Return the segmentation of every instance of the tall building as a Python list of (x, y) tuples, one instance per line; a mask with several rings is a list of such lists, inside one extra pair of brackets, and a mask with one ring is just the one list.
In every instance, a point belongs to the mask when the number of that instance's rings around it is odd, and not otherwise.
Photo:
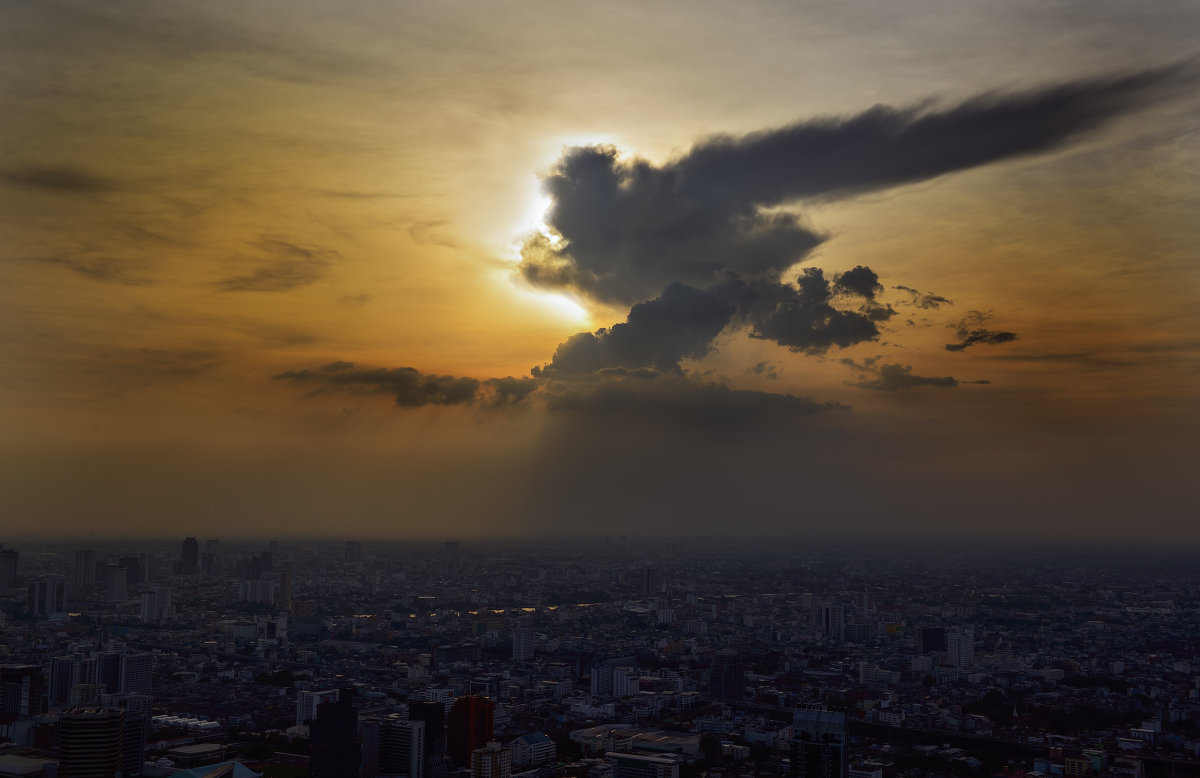
[(447, 756), (460, 766), (470, 766), (472, 751), (485, 746), (494, 737), (494, 719), (495, 703), (486, 697), (474, 695), (457, 698), (450, 712), (447, 725)]
[(974, 666), (974, 654), (975, 646), (973, 629), (963, 629), (951, 633), (946, 636), (948, 657), (956, 671), (963, 672), (971, 670)]
[(709, 693), (712, 698), (720, 700), (741, 700), (745, 693), (745, 679), (743, 663), (737, 653), (731, 650), (720, 650), (714, 656), (710, 674)]
[(74, 579), (74, 584), (81, 587), (90, 586), (96, 584), (96, 556), (93, 549), (80, 549), (75, 552)]
[(519, 662), (530, 661), (535, 657), (536, 635), (532, 630), (526, 629), (516, 629), (513, 634), (513, 642), (512, 659)]
[(140, 694), (122, 694), (115, 702), (117, 708), (125, 713), (122, 746), (122, 776), (138, 776), (142, 775), (152, 709), (152, 697)]
[(944, 651), (947, 649), (947, 637), (945, 628), (941, 627), (926, 627), (917, 630), (917, 641), (918, 651), (923, 654)]
[(0, 737), (11, 737), (13, 724), (20, 720), (43, 713), (46, 709), (46, 691), (42, 667), (38, 665), (12, 664), (0, 664)]
[(63, 705), (69, 702), (72, 688), (79, 683), (80, 663), (80, 658), (72, 655), (55, 657), (51, 661), (51, 670), (48, 694), (48, 701), (50, 705)]
[(610, 752), (605, 755), (605, 761), (612, 765), (612, 778), (679, 778), (679, 765), (678, 760), (671, 757), (665, 756), (619, 752)]
[(117, 693), (120, 689), (120, 675), (122, 664), (122, 655), (120, 651), (112, 650), (100, 652), (97, 657), (96, 676), (96, 683), (103, 687), (105, 693)]
[(291, 611), (292, 591), (292, 573), (290, 569), (284, 569), (279, 571), (279, 600), (277, 604), (281, 610), (287, 611)]
[[(439, 778), (444, 772), (443, 768), (446, 755), (446, 718), (447, 704), (444, 700), (411, 701), (408, 706), (408, 716), (410, 721), (420, 721), (424, 723), (424, 778)], [(427, 690), (428, 696), (432, 690)]]
[(57, 751), (60, 759), (58, 770), (58, 778), (107, 778), (121, 774), (123, 765), (124, 711), (115, 710), (74, 708), (63, 712), (59, 719)]
[(845, 605), (823, 605), (820, 609), (820, 627), (824, 638), (838, 642), (843, 642), (845, 638)]
[(56, 613), (64, 613), (67, 609), (67, 589), (65, 580), (56, 579), (33, 582), (28, 588), (29, 612), (34, 615), (46, 615)]
[(121, 655), (121, 663), (119, 688), (122, 693), (128, 694), (151, 695), (153, 688), (153, 679), (154, 657), (152, 653), (129, 653)]
[(319, 691), (305, 691), (301, 690), (297, 692), (296, 719), (295, 725), (299, 726), (307, 724), (316, 717), (318, 706), (326, 702), (338, 700), (340, 693), (339, 689)]
[(426, 737), (426, 722), (419, 720), (382, 719), (380, 723), (379, 746), (379, 771), (383, 774), (404, 774), (412, 778), (428, 778), (425, 749)]
[(172, 610), (171, 588), (167, 587), (156, 587), (142, 594), (141, 601), (141, 621), (149, 623), (160, 623), (171, 618)]
[(470, 769), (472, 778), (510, 778), (511, 772), (511, 750), (494, 741), (486, 743), (484, 747), (472, 750)]
[(195, 537), (187, 537), (182, 541), (181, 548), (181, 554), (178, 572), (179, 575), (188, 576), (195, 575), (198, 571), (199, 544)]
[(310, 773), (313, 778), (358, 778), (361, 754), (358, 742), (357, 712), (353, 705), (354, 691), (351, 687), (340, 690), (337, 700), (322, 703), (317, 706), (317, 714), (310, 724)]
[(647, 566), (639, 569), (639, 593), (642, 598), (648, 598), (656, 595), (660, 589), (659, 574), (655, 568)]
[(128, 591), (127, 587), (128, 581), (126, 569), (117, 565), (111, 564), (106, 567), (106, 578), (105, 601), (109, 603), (124, 602), (128, 597)]
[(361, 543), (356, 541), (346, 541), (345, 546), (345, 552), (344, 561), (347, 563), (354, 563), (362, 561), (364, 557), (363, 547)]
[(5, 590), (15, 588), (17, 579), (17, 567), (19, 559), (19, 552), (14, 549), (6, 549), (0, 546), (0, 590)]
[(795, 778), (848, 778), (848, 765), (845, 714), (821, 709), (800, 708), (793, 715), (793, 737), (791, 745), (791, 775)]

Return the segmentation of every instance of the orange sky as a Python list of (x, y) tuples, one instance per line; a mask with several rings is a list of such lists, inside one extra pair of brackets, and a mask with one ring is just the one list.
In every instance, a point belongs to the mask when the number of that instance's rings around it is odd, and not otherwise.
[[(521, 3), (44, 3), (0, 8), (0, 253), (0, 430), (0, 526), (12, 533), (153, 532), (423, 536), (560, 532), (801, 532), (833, 526), (870, 531), (1128, 536), (1193, 540), (1200, 362), (1197, 100), (1194, 67), (1200, 11), (1193, 3), (840, 4), (805, 9), (790, 3), (597, 4)], [(822, 242), (773, 282), (819, 266), (830, 280), (861, 264), (879, 274), (881, 304), (895, 307), (875, 338), (804, 354), (732, 324), (633, 407), (569, 406), (580, 386), (543, 381), (524, 401), (399, 408), (388, 383), (276, 378), (336, 362), (480, 380), (527, 376), (573, 334), (622, 323), (639, 298), (603, 299), (581, 287), (535, 287), (518, 272), (521, 243), (550, 216), (539, 184), (571, 146), (605, 144), (666, 171), (716, 133), (739, 137), (825, 117), (853, 118), (877, 105), (947, 114), (985, 92), (992, 99), (1174, 67), (1175, 87), (1134, 101), (1043, 147), (864, 191), (786, 197), (756, 210), (793, 215)], [(834, 410), (770, 418), (726, 413), (733, 403), (791, 395)], [(977, 326), (1018, 337), (950, 352), (956, 324), (975, 310)], [(922, 378), (956, 380), (871, 391), (887, 364)], [(898, 284), (954, 302), (918, 309)], [(978, 139), (964, 130), (938, 144), (971, 146)]]

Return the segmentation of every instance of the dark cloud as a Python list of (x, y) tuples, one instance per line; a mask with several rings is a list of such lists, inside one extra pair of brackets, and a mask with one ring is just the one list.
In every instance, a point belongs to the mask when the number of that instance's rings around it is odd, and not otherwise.
[(62, 267), (92, 280), (104, 283), (114, 283), (129, 286), (144, 286), (154, 284), (154, 279), (138, 273), (136, 263), (122, 259), (110, 257), (63, 256), (36, 257), (29, 260), (40, 264)]
[(879, 283), (877, 274), (868, 267), (859, 265), (850, 270), (835, 276), (834, 289), (837, 293), (860, 296), (869, 300), (874, 300), (877, 294), (883, 291), (883, 286)]
[(858, 363), (851, 359), (842, 359), (840, 362), (865, 375), (859, 380), (847, 383), (858, 388), (880, 391), (898, 391), (917, 387), (930, 386), (951, 388), (965, 383), (976, 384), (989, 384), (988, 380), (961, 381), (951, 377), (932, 377), (913, 375), (911, 366), (895, 364), (876, 364), (881, 357), (876, 356)]
[(998, 331), (990, 330), (982, 326), (983, 322), (991, 318), (991, 313), (985, 313), (978, 311), (970, 311), (959, 322), (953, 325), (959, 342), (945, 345), (945, 350), (959, 352), (978, 344), (995, 345), (1015, 341), (1018, 337), (1016, 333), (1007, 331)]
[(834, 346), (843, 348), (877, 338), (880, 332), (870, 313), (839, 309), (833, 305), (833, 289), (820, 268), (804, 268), (795, 286), (763, 280), (748, 282), (731, 282), (725, 287), (739, 292), (742, 315), (752, 326), (749, 336), (759, 339), (771, 340), (796, 352), (821, 355)]
[(109, 192), (118, 188), (115, 181), (92, 173), (83, 168), (70, 165), (29, 165), (0, 172), (0, 178), (14, 185), (27, 188), (84, 194)]
[(351, 362), (337, 361), (318, 368), (289, 371), (276, 375), (276, 379), (315, 384), (319, 389), (336, 388), (391, 394), (399, 407), (419, 407), (429, 405), (478, 405), (493, 407), (513, 405), (522, 401), (537, 388), (537, 382), (530, 378), (500, 378), (481, 381), (474, 378), (424, 374), (411, 367), (389, 368), (360, 367)]
[(893, 286), (894, 289), (908, 293), (909, 296), (907, 300), (901, 302), (900, 304), (907, 305), (924, 309), (936, 309), (943, 305), (952, 305), (953, 301), (947, 298), (930, 293), (923, 293), (914, 288), (902, 285)]
[(806, 257), (824, 238), (791, 213), (764, 210), (807, 198), (841, 197), (924, 180), (1008, 158), (1053, 149), (1150, 100), (1183, 80), (1182, 68), (1168, 68), (1103, 79), (1084, 80), (1011, 94), (988, 93), (946, 109), (876, 107), (850, 118), (824, 118), (738, 137), (720, 136), (701, 141), (686, 154), (659, 167), (639, 158), (623, 159), (611, 146), (571, 147), (542, 181), (553, 202), (546, 218), (556, 238), (535, 234), (526, 240), (519, 269), (530, 282), (544, 287), (569, 288), (604, 302), (631, 304), (651, 298), (672, 282), (706, 287), (719, 272), (730, 272), (743, 277), (774, 276)]
[(762, 376), (770, 380), (774, 380), (779, 379), (780, 371), (777, 365), (767, 361), (761, 361), (746, 369), (747, 374), (753, 374)]
[(256, 261), (257, 266), (249, 272), (221, 280), (215, 285), (222, 291), (262, 291), (273, 292), (286, 291), (308, 285), (326, 277), (331, 267), (342, 258), (335, 250), (312, 246), (304, 246), (276, 237), (263, 237), (252, 245), (267, 257)]

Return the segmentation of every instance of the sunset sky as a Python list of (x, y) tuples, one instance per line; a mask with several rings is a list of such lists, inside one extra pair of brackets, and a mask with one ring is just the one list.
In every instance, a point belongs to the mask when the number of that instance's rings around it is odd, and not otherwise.
[(0, 520), (9, 533), (405, 537), (553, 534), (951, 535), (1200, 541), (1200, 46), (1200, 3), (883, 1), (843, 3), (293, 2), (8, 2), (0, 5)]

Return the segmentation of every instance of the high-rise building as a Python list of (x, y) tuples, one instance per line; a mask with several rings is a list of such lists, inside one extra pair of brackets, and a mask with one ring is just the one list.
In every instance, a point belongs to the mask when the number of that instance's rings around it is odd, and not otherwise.
[(736, 651), (730, 650), (720, 650), (714, 656), (710, 674), (709, 692), (711, 697), (720, 700), (741, 700), (745, 693), (745, 683), (744, 666)]
[(791, 775), (795, 778), (848, 778), (848, 762), (846, 750), (846, 729), (844, 713), (812, 708), (800, 708), (793, 715), (793, 737), (791, 745)]
[(46, 691), (42, 667), (38, 665), (14, 664), (1, 664), (0, 669), (0, 737), (11, 737), (13, 724), (20, 720), (43, 713), (46, 709)]
[(516, 629), (513, 634), (513, 642), (512, 659), (515, 661), (531, 661), (535, 656), (536, 635), (532, 630), (526, 629)]
[(48, 701), (50, 705), (63, 705), (69, 702), (72, 688), (79, 683), (80, 663), (80, 658), (73, 655), (55, 657), (51, 661), (51, 671), (48, 695)]
[(353, 688), (340, 689), (338, 700), (321, 703), (317, 708), (317, 714), (310, 724), (310, 773), (313, 778), (358, 778), (361, 754), (358, 742), (357, 712), (353, 704), (354, 692)]
[[(420, 721), (424, 723), (424, 765), (423, 770), (425, 778), (439, 778), (444, 772), (443, 768), (446, 755), (446, 724), (447, 702), (428, 698), (426, 701), (411, 701), (408, 706), (408, 716), (410, 721)], [(427, 690), (427, 696), (435, 690)]]
[(171, 618), (172, 610), (171, 591), (170, 587), (156, 587), (142, 594), (141, 601), (141, 620), (148, 623), (160, 623)]
[(58, 772), (59, 778), (105, 778), (121, 774), (124, 756), (122, 751), (125, 726), (125, 711), (101, 709), (73, 708), (62, 713), (59, 719), (57, 750), (60, 758)]
[(942, 627), (926, 627), (917, 630), (917, 646), (920, 653), (925, 654), (934, 652), (945, 651), (947, 648), (946, 630)]
[(28, 587), (29, 610), (32, 615), (46, 615), (56, 613), (64, 613), (67, 609), (67, 589), (65, 580), (57, 579), (50, 579), (35, 582)]
[(510, 778), (511, 772), (511, 750), (497, 742), (493, 741), (486, 743), (484, 747), (472, 750), (470, 767), (472, 778)]
[(182, 541), (181, 548), (181, 554), (178, 572), (179, 575), (188, 576), (195, 575), (198, 571), (199, 544), (195, 537), (187, 537)]
[(974, 666), (974, 654), (975, 646), (973, 629), (963, 629), (950, 633), (946, 637), (948, 657), (956, 671), (963, 672), (971, 670)]
[(120, 689), (120, 675), (122, 664), (121, 660), (122, 656), (121, 652), (116, 650), (102, 651), (97, 656), (97, 670), (96, 683), (103, 687), (105, 693), (117, 693)]
[(356, 541), (346, 541), (345, 546), (345, 556), (344, 561), (347, 563), (354, 563), (362, 561), (364, 557), (363, 548), (361, 543)]
[(287, 569), (279, 570), (279, 600), (277, 604), (281, 610), (290, 612), (291, 608), (292, 594), (292, 575), (291, 570)]
[(457, 698), (450, 712), (447, 725), (447, 756), (460, 766), (469, 766), (471, 762), (471, 752), (484, 746), (493, 739), (495, 706), (494, 702), (486, 697), (474, 695)]
[(93, 549), (80, 549), (75, 552), (74, 579), (74, 584), (81, 587), (94, 585), (96, 581), (96, 556)]
[(845, 638), (845, 605), (823, 605), (820, 609), (820, 626), (823, 636), (827, 639), (837, 642), (843, 642)]
[(318, 706), (326, 702), (335, 701), (339, 698), (341, 692), (337, 689), (320, 691), (307, 691), (301, 690), (297, 692), (296, 719), (296, 725), (299, 726), (307, 724), (316, 717)]
[(605, 761), (612, 765), (612, 778), (679, 778), (679, 760), (666, 756), (617, 752), (608, 752), (605, 757)]
[(426, 771), (427, 763), (425, 751), (426, 735), (426, 722), (419, 720), (407, 720), (387, 718), (380, 721), (379, 750), (379, 771), (383, 774), (405, 774), (412, 778), (429, 778)]
[(19, 558), (19, 552), (14, 549), (6, 549), (0, 546), (0, 590), (5, 590), (15, 588), (17, 579), (17, 569)]
[(122, 602), (128, 598), (127, 580), (127, 573), (125, 569), (117, 565), (111, 564), (106, 567), (106, 576), (105, 601), (109, 603)]
[(647, 566), (640, 569), (638, 576), (640, 597), (645, 598), (655, 596), (660, 589), (659, 574), (655, 568)]
[(152, 653), (129, 653), (121, 655), (121, 664), (119, 688), (121, 692), (126, 694), (151, 695), (153, 690), (153, 679), (154, 657)]

